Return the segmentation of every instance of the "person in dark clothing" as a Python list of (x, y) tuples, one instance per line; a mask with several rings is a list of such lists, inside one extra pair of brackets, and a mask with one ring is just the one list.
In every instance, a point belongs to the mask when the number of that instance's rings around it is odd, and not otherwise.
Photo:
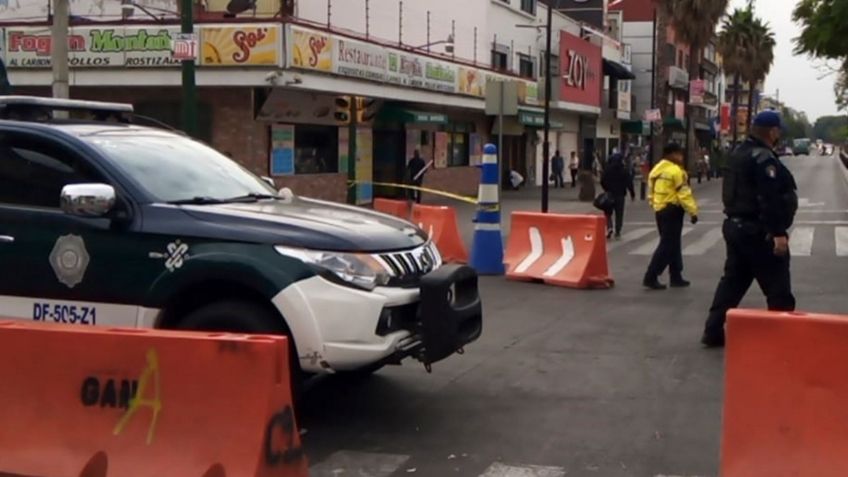
[(564, 179), (563, 175), (565, 167), (564, 159), (561, 155), (558, 149), (552, 159), (552, 168), (554, 183), (555, 187), (564, 188)]
[[(633, 177), (621, 154), (617, 153), (610, 157), (601, 179), (601, 185), (604, 190), (613, 200), (613, 209), (607, 215), (607, 238), (611, 238), (614, 231), (616, 239), (620, 239), (623, 223), (623, 218), (627, 192), (629, 192), (631, 200), (635, 200), (635, 193), (633, 185)], [(613, 228), (613, 213), (615, 216), (615, 223)]]
[[(421, 187), (423, 183), (423, 179), (425, 172), (426, 164), (419, 151), (415, 149), (413, 156), (409, 161), (407, 165), (407, 173), (408, 183), (413, 186)], [(410, 200), (413, 200), (417, 203), (421, 203), (422, 194), (420, 190), (416, 190), (410, 189)]]
[(731, 154), (724, 169), (723, 200), (726, 218), (722, 227), (727, 251), (724, 273), (718, 285), (701, 340), (706, 347), (723, 347), (725, 340), (724, 328), (727, 310), (737, 307), (755, 279), (766, 296), (769, 311), (794, 311), (796, 303), (791, 288), (789, 236), (787, 231), (792, 225), (798, 208), (797, 187), (791, 172), (782, 164), (773, 148), (779, 141), (783, 121), (776, 111), (764, 111), (755, 117), (750, 137)]

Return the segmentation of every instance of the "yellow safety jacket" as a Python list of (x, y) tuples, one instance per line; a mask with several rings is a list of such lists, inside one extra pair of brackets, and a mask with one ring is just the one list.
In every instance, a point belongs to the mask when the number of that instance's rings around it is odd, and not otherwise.
[(688, 175), (683, 168), (671, 161), (664, 159), (654, 166), (649, 175), (649, 201), (654, 210), (658, 212), (670, 205), (677, 205), (683, 207), (686, 212), (693, 216), (698, 216), (698, 205), (688, 184)]

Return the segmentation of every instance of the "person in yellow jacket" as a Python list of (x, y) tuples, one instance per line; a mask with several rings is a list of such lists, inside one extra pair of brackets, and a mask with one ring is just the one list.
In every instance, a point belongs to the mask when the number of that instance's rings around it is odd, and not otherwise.
[(665, 147), (662, 160), (654, 166), (649, 175), (649, 200), (655, 214), (660, 237), (660, 241), (654, 253), (643, 281), (644, 286), (653, 290), (662, 290), (668, 288), (658, 280), (667, 267), (670, 273), (670, 287), (688, 287), (691, 283), (683, 278), (682, 242), (682, 232), (685, 213), (690, 213), (692, 225), (698, 222), (698, 205), (688, 184), (688, 175), (682, 166), (684, 162), (684, 149), (679, 144), (673, 143)]

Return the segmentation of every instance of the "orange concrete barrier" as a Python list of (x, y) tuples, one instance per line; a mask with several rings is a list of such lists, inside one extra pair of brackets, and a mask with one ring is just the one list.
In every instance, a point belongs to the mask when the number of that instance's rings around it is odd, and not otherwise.
[(444, 261), (451, 263), (468, 263), (467, 251), (459, 231), (455, 209), (447, 206), (428, 206), (415, 204), (412, 209), (412, 217), (411, 221), (426, 231), (436, 245)]
[(606, 249), (605, 218), (597, 215), (570, 215), (515, 212), (511, 216), (511, 227), (504, 259), (507, 269), (506, 276), (510, 279), (524, 281), (540, 281), (553, 285), (576, 288), (610, 288), (615, 284), (609, 273)]
[(395, 216), (409, 221), (410, 215), (409, 201), (396, 200), (380, 198), (375, 198), (373, 202), (373, 209), (376, 211)]
[(34, 325), (0, 320), (0, 473), (34, 476), (67, 477), (198, 477), (269, 476), (302, 477), (308, 473), (294, 417), (289, 380), (287, 344), (285, 338), (144, 330), (115, 330), (63, 325)]
[(728, 315), (725, 367), (725, 388), (721, 451), (721, 476), (726, 477), (773, 477), (778, 476), (843, 477), (848, 475), (848, 351), (848, 316), (824, 315), (743, 310), (732, 310)]

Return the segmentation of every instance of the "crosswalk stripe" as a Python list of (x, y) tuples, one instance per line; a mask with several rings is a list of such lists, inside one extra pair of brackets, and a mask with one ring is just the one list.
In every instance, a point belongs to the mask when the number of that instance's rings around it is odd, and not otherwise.
[(790, 251), (793, 256), (811, 256), (814, 238), (815, 228), (813, 227), (795, 227), (790, 234)]
[(334, 453), (324, 461), (310, 467), (310, 477), (388, 477), (400, 468), (411, 456), (405, 455), (360, 452), (343, 450)]
[(702, 255), (704, 254), (718, 243), (722, 238), (722, 228), (711, 228), (708, 232), (699, 238), (694, 242), (683, 249), (683, 256), (689, 256)]
[(844, 257), (848, 256), (848, 227), (836, 227), (835, 230), (836, 255), (840, 257)]
[(622, 235), (621, 239), (614, 241), (608, 242), (607, 248), (608, 252), (614, 250), (628, 243), (642, 238), (651, 233), (656, 231), (656, 228), (650, 227), (646, 227), (633, 230)]
[[(630, 252), (630, 255), (648, 256), (653, 254), (659, 243), (659, 236), (651, 241), (645, 244)], [(692, 227), (684, 227), (682, 232), (682, 236), (685, 236), (694, 230)]]
[(566, 475), (565, 469), (561, 467), (545, 466), (523, 465), (508, 465), (496, 462), (489, 466), (486, 470), (480, 477), (562, 477)]

